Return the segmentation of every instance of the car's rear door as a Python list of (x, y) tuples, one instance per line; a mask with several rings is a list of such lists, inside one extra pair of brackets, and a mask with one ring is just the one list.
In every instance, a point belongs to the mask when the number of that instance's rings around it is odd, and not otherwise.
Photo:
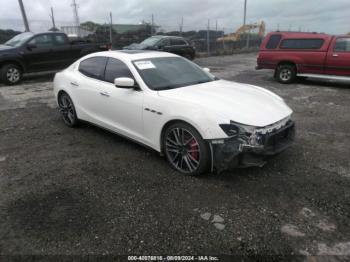
[(346, 76), (350, 76), (350, 37), (344, 37), (336, 37), (333, 41), (329, 49), (327, 56), (325, 71), (326, 74), (333, 75)]
[(79, 57), (75, 57), (74, 53), (68, 40), (63, 34), (53, 34), (54, 45), (53, 49), (52, 58), (56, 61), (55, 65), (55, 69), (65, 68), (66, 67), (73, 63)]
[(142, 117), (143, 109), (143, 92), (128, 88), (117, 88), (114, 84), (114, 79), (120, 77), (127, 77), (134, 78), (128, 67), (121, 61), (113, 58), (101, 57), (93, 57), (85, 60), (80, 63), (79, 69), (81, 76), (79, 82), (73, 84), (72, 89), (76, 90), (75, 95), (79, 108), (78, 112), (82, 112), (84, 119), (93, 123), (137, 140), (142, 140), (143, 126)]
[(172, 53), (183, 56), (189, 52), (189, 50), (187, 50), (189, 47), (185, 41), (183, 39), (179, 38), (171, 38), (170, 41), (170, 47)]
[(70, 88), (73, 94), (73, 101), (77, 110), (78, 117), (84, 120), (97, 124), (101, 125), (103, 122), (103, 117), (100, 105), (101, 105), (101, 99), (98, 86), (103, 83), (104, 73), (105, 68), (108, 58), (101, 56), (94, 57), (88, 58), (80, 62), (79, 66), (76, 72), (72, 77), (70, 81)]

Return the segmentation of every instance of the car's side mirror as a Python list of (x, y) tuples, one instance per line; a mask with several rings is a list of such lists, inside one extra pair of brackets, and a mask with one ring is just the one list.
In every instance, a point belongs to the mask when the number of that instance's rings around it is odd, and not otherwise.
[(115, 86), (119, 88), (135, 88), (135, 82), (132, 78), (124, 77), (119, 77), (121, 78), (116, 78), (114, 81)]
[(203, 68), (204, 71), (208, 73), (210, 73), (210, 69), (208, 68)]
[(27, 49), (30, 50), (37, 48), (37, 45), (32, 43), (28, 43), (30, 44), (27, 44)]

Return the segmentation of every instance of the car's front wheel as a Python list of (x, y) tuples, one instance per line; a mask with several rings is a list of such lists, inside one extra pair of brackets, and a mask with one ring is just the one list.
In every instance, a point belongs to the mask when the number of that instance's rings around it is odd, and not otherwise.
[(20, 82), (22, 79), (22, 71), (20, 67), (14, 64), (5, 64), (1, 69), (1, 79), (5, 84), (10, 85), (14, 85), (20, 83)]
[(60, 111), (62, 118), (65, 124), (70, 127), (75, 127), (77, 126), (79, 121), (77, 116), (75, 108), (72, 100), (67, 93), (61, 93), (58, 98), (59, 111)]
[(198, 132), (198, 131), (188, 124), (182, 122), (178, 122), (171, 125), (166, 129), (164, 134), (163, 141), (163, 147), (165, 155), (167, 159), (171, 166), (182, 173), (193, 175), (198, 175), (203, 173), (207, 171), (210, 165), (210, 150), (208, 144), (206, 143)]

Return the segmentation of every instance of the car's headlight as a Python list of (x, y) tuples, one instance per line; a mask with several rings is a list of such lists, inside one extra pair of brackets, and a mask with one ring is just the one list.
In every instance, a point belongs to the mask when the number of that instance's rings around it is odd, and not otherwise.
[(244, 125), (239, 123), (233, 122), (235, 121), (230, 121), (230, 124), (220, 124), (221, 129), (230, 137), (245, 136), (249, 136), (253, 133), (256, 128), (252, 126)]

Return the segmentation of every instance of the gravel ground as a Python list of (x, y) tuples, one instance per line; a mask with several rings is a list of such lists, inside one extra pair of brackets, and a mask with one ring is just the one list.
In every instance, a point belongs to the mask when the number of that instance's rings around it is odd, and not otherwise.
[(172, 170), (164, 159), (156, 153), (117, 136), (87, 124), (75, 130), (65, 127), (55, 107), (52, 91), (52, 74), (28, 77), (20, 85), (12, 87), (0, 86), (0, 255), (22, 255), (31, 254), (48, 255), (165, 254), (169, 255), (182, 254), (273, 255), (267, 260), (303, 260), (302, 255), (320, 255), (320, 261), (346, 260), (346, 256), (350, 256), (350, 141), (349, 137), (350, 119), (350, 84), (307, 80), (293, 85), (282, 85), (274, 81), (271, 71), (254, 71), (256, 54), (203, 58), (195, 61), (201, 65), (211, 68), (214, 74), (225, 79), (262, 86), (282, 96), (295, 112), (294, 117), (297, 124), (297, 137), (294, 145), (284, 153), (272, 159), (262, 168), (235, 169), (219, 175), (209, 174), (196, 178), (179, 174)]

